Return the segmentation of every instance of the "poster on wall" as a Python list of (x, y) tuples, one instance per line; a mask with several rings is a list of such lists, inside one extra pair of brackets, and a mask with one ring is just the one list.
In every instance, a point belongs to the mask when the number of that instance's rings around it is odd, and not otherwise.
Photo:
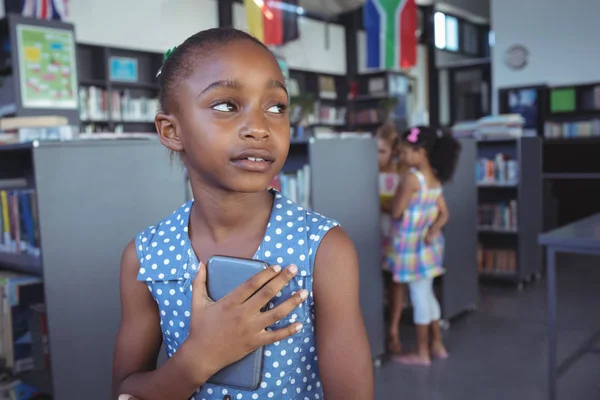
[(77, 78), (74, 35), (71, 30), (60, 29), (20, 24), (17, 28), (17, 43), (21, 99), (22, 108), (78, 109)]

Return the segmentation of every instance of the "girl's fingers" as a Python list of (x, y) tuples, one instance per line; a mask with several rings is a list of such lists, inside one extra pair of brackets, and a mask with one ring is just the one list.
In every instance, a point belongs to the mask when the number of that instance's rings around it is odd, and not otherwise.
[(223, 298), (225, 300), (234, 302), (234, 304), (242, 304), (269, 282), (281, 272), (281, 267), (278, 265), (274, 265), (256, 274), (235, 289)]
[(259, 290), (255, 295), (248, 299), (247, 304), (251, 310), (258, 313), (270, 300), (276, 296), (281, 290), (298, 272), (298, 267), (294, 265), (290, 265), (289, 267), (282, 271)]
[(284, 302), (272, 309), (261, 314), (259, 318), (261, 328), (265, 328), (281, 320), (291, 313), (297, 306), (307, 299), (308, 295), (308, 291), (304, 289), (295, 294)]
[(259, 345), (264, 346), (283, 340), (297, 333), (302, 330), (303, 326), (301, 323), (295, 323), (283, 328), (273, 331), (263, 331), (260, 336)]
[(141, 400), (133, 396), (126, 394), (121, 394), (118, 398), (118, 400)]

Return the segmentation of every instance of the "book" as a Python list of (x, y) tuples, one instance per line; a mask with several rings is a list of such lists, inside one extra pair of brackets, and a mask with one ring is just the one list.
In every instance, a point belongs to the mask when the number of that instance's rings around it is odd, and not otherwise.
[(47, 116), (39, 116), (17, 117), (0, 118), (0, 130), (5, 131), (9, 131), (18, 130), (22, 128), (33, 128), (56, 127), (68, 125), (68, 120), (66, 117), (49, 115)]
[(507, 202), (489, 203), (485, 203), (478, 205), (477, 223), (480, 230), (512, 231), (516, 232), (518, 228), (517, 211), (517, 200), (511, 200)]
[(517, 270), (517, 255), (515, 249), (499, 248), (486, 248), (480, 244), (478, 248), (477, 259), (477, 269), (480, 274), (491, 273), (515, 273)]
[(476, 180), (478, 184), (483, 185), (489, 184), (506, 185), (516, 185), (518, 182), (518, 164), (516, 160), (512, 159), (507, 155), (503, 153), (497, 153), (494, 159), (489, 159), (484, 157), (477, 160), (475, 166)]
[(40, 245), (37, 212), (37, 204), (36, 193), (34, 189), (29, 189), (7, 190), (1, 189), (0, 194), (0, 252), (6, 252), (14, 254), (27, 254), (38, 258), (40, 254)]

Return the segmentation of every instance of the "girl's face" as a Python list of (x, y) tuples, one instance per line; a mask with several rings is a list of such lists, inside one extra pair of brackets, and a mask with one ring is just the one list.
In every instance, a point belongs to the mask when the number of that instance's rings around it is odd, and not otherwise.
[(171, 137), (177, 137), (179, 148), (174, 148), (165, 143), (168, 147), (181, 152), (191, 180), (226, 191), (250, 193), (266, 189), (273, 178), (281, 169), (287, 157), (290, 141), (290, 126), (288, 110), (288, 96), (283, 76), (275, 59), (267, 50), (247, 40), (239, 40), (214, 49), (196, 51), (195, 59), (191, 59), (193, 70), (189, 77), (176, 86), (177, 102), (174, 114), (162, 117), (170, 121)]
[(393, 154), (393, 150), (391, 145), (385, 140), (378, 138), (378, 149), (379, 169), (381, 170), (389, 167), (392, 162)]
[(403, 143), (400, 147), (400, 160), (405, 164), (410, 167), (418, 167), (424, 163), (426, 155), (424, 148), (414, 147), (410, 145)]

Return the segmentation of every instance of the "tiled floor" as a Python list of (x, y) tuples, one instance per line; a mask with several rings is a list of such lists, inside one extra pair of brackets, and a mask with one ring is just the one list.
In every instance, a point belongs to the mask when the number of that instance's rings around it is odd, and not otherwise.
[[(428, 369), (410, 368), (387, 362), (376, 373), (376, 399), (445, 400), (547, 400), (547, 360), (545, 279), (527, 287), (519, 293), (514, 286), (482, 284), (479, 310), (451, 322), (452, 326), (446, 333), (446, 343), (451, 356), (447, 361), (438, 361)], [(558, 262), (558, 273), (559, 361), (563, 360), (600, 328), (600, 257), (562, 256)], [(589, 354), (580, 359), (559, 381), (559, 399), (572, 400), (589, 400), (600, 399), (600, 354)], [(411, 345), (412, 326), (403, 322), (403, 342), (407, 347)]]

